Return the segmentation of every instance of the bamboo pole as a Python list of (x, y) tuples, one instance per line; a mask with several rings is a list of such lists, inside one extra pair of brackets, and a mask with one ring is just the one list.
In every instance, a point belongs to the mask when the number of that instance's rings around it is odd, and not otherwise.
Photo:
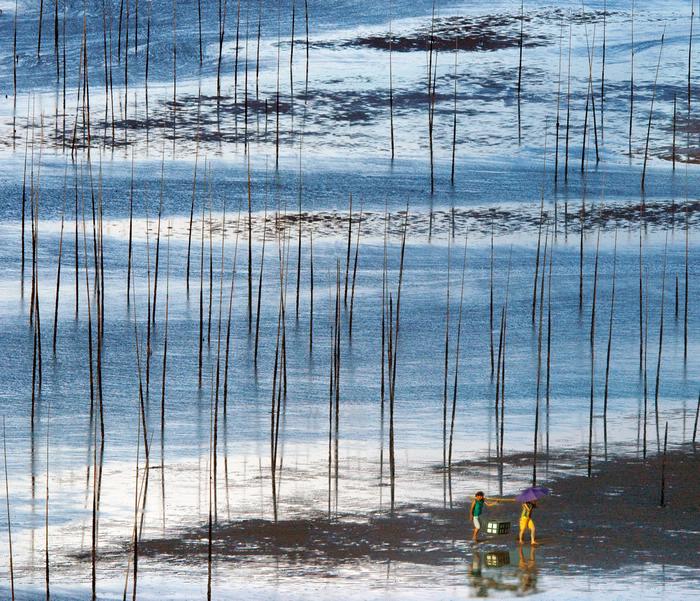
[[(75, 319), (77, 320), (79, 313), (79, 238), (78, 229), (79, 219), (78, 196), (78, 173), (77, 168), (74, 171), (74, 186), (75, 218), (74, 241), (74, 264), (75, 268), (74, 272), (75, 294)], [(82, 165), (81, 167), (81, 180), (82, 178)]]
[(644, 418), (643, 423), (643, 458), (646, 459), (647, 449), (648, 395), (648, 371), (647, 367), (649, 327), (649, 305), (648, 298), (649, 294), (648, 275), (646, 276), (647, 284), (645, 290), (646, 297), (644, 323), (643, 376), (643, 414)]
[(645, 187), (646, 169), (647, 165), (650, 136), (652, 120), (654, 108), (654, 104), (656, 93), (656, 89), (665, 36), (665, 26), (661, 38), (660, 47), (652, 94), (646, 137), (644, 158), (641, 181), (641, 188), (643, 191)]
[(659, 507), (665, 507), (666, 503), (665, 499), (666, 487), (666, 459), (667, 453), (668, 431), (668, 420), (665, 424), (665, 429), (663, 450), (661, 470), (660, 493)]
[(545, 446), (547, 462), (549, 461), (550, 437), (550, 406), (551, 374), (551, 359), (552, 347), (551, 343), (552, 333), (552, 306), (551, 299), (553, 260), (554, 243), (556, 235), (556, 223), (555, 230), (549, 252), (549, 268), (547, 289), (547, 338), (546, 361), (546, 378), (545, 399), (546, 433)]
[(654, 404), (656, 429), (657, 435), (657, 450), (660, 445), (660, 431), (659, 408), (659, 400), (660, 378), (663, 345), (664, 325), (665, 297), (665, 288), (667, 261), (667, 239), (664, 249), (662, 276), (661, 304), (660, 311), (659, 334), (659, 339), (656, 374)]
[(119, 6), (118, 29), (118, 48), (117, 52), (118, 56), (118, 63), (121, 64), (121, 58), (122, 36), (122, 26), (124, 7), (124, 0), (120, 0)]
[(349, 274), (351, 250), (353, 214), (352, 211), (352, 206), (353, 202), (352, 193), (350, 193), (349, 198), (348, 228), (346, 257), (344, 277), (345, 281), (344, 290), (344, 307), (347, 307), (347, 294), (348, 290)]
[(584, 112), (584, 120), (582, 134), (582, 145), (580, 171), (583, 175), (586, 162), (586, 145), (589, 134), (588, 120), (589, 108), (592, 102), (592, 54), (595, 44), (595, 26), (594, 24), (593, 40), (592, 47), (589, 45), (587, 27), (585, 27), (588, 65), (588, 77), (586, 97), (586, 102)]
[(49, 486), (50, 475), (50, 401), (47, 405), (46, 426), (46, 453), (45, 457), (46, 465), (45, 490), (44, 517), (44, 547), (45, 581), (45, 595), (46, 601), (49, 601), (51, 596), (50, 591), (50, 571), (49, 548), (49, 501), (50, 485)]
[(677, 273), (675, 276), (675, 307), (674, 316), (676, 321), (678, 320), (679, 312), (679, 277)]
[[(230, 288), (228, 308), (226, 336), (225, 357), (223, 395), (223, 410), (225, 445), (227, 440), (228, 390), (229, 373), (232, 321), (233, 302), (235, 289), (235, 283), (240, 225), (241, 207), (239, 202), (239, 207), (236, 227), (236, 231)], [(226, 484), (228, 481), (228, 457), (225, 453), (225, 470)], [(226, 489), (228, 490), (228, 483)]]
[(293, 70), (293, 64), (295, 40), (296, 7), (296, 0), (292, 0), (291, 5), (291, 31), (290, 54), (289, 66), (290, 84), (290, 103), (291, 131), (293, 134), (294, 128), (294, 93)]
[(461, 337), (463, 310), (464, 290), (466, 268), (467, 246), (467, 237), (465, 234), (465, 241), (462, 270), (460, 300), (457, 329), (454, 370), (452, 398), (449, 441), (448, 448), (447, 466), (450, 488), (450, 502), (452, 498), (451, 491), (451, 477), (453, 450), (454, 429), (455, 425), (458, 385), (459, 362), (461, 343)]
[(304, 0), (305, 35), (306, 39), (305, 48), (306, 55), (305, 70), (305, 105), (308, 100), (309, 70), (310, 56), (309, 26), (308, 0)]
[(246, 9), (246, 28), (245, 51), (244, 86), (244, 153), (248, 152), (249, 137), (248, 136), (248, 119), (249, 101), (248, 90), (249, 52), (249, 25), (250, 27), (249, 6)]
[(595, 103), (595, 95), (593, 83), (593, 62), (595, 51), (596, 24), (594, 24), (593, 29), (592, 42), (589, 48), (588, 39), (588, 32), (587, 27), (584, 22), (584, 27), (586, 35), (586, 40), (589, 70), (587, 99), (586, 103), (583, 136), (581, 166), (581, 171), (583, 174), (584, 166), (587, 130), (588, 110), (590, 101), (591, 112), (593, 124), (595, 152), (596, 158), (596, 165), (600, 159), (599, 154), (598, 133)]
[(196, 194), (197, 171), (199, 151), (199, 129), (198, 127), (197, 136), (197, 141), (195, 153), (195, 161), (193, 177), (192, 192), (191, 207), (189, 220), (188, 235), (187, 260), (186, 267), (186, 289), (187, 295), (189, 298), (190, 278), (190, 269), (192, 238), (192, 233), (194, 209)]
[(544, 204), (546, 169), (547, 143), (547, 124), (545, 118), (545, 135), (543, 155), (543, 169), (541, 193), (540, 212), (538, 223), (538, 235), (536, 257), (536, 263), (533, 284), (533, 290), (531, 312), (531, 321), (534, 327), (537, 298), (537, 292), (539, 269), (540, 263), (541, 241), (542, 227), (544, 223)]
[(442, 416), (443, 454), (443, 473), (445, 473), (448, 464), (447, 457), (447, 421), (448, 399), (449, 354), (450, 314), (451, 269), (451, 252), (452, 238), (448, 235), (447, 262), (446, 301), (445, 308), (445, 324), (444, 347), (444, 367), (443, 390), (443, 412)]
[(163, 346), (162, 376), (161, 381), (160, 425), (161, 468), (162, 515), (163, 523), (163, 527), (165, 527), (165, 438), (166, 389), (167, 369), (168, 338), (169, 320), (169, 303), (170, 257), (170, 239), (172, 226), (169, 224), (168, 231), (166, 267), (166, 293), (164, 323)]
[(493, 336), (494, 320), (494, 221), (493, 210), (491, 216), (490, 256), (489, 267), (489, 333), (490, 359), (491, 377), (493, 380), (494, 370), (494, 340)]
[[(390, 385), (390, 404), (389, 411), (390, 415), (389, 434), (389, 450), (391, 501), (391, 513), (394, 514), (395, 504), (395, 486), (396, 480), (395, 457), (395, 428), (394, 421), (395, 399), (395, 391), (397, 367), (400, 314), (400, 304), (404, 270), (405, 245), (408, 227), (408, 207), (407, 205), (403, 227), (400, 258), (399, 275), (397, 290), (396, 311), (395, 321), (393, 330), (390, 334), (390, 341), (393, 337), (391, 353), (392, 353), (392, 363), (389, 371)], [(391, 309), (391, 294), (390, 296), (390, 311)]]
[(135, 19), (134, 17), (135, 33), (134, 42), (135, 54), (138, 58), (138, 42), (139, 38), (138, 34), (139, 28), (139, 0), (135, 0)]
[(334, 399), (335, 403), (334, 420), (334, 461), (335, 465), (334, 476), (335, 510), (336, 516), (338, 512), (339, 494), (339, 473), (340, 469), (339, 448), (340, 408), (340, 378), (341, 356), (341, 320), (340, 297), (340, 267), (337, 261), (336, 266), (336, 322), (334, 330), (335, 334), (335, 346), (334, 361), (335, 365), (334, 380)]
[(66, 165), (64, 173), (63, 207), (61, 217), (61, 225), (59, 242), (57, 271), (56, 282), (56, 288), (54, 310), (54, 318), (53, 331), (52, 350), (55, 358), (56, 352), (56, 347), (58, 327), (58, 311), (60, 292), (61, 270), (62, 265), (63, 243), (65, 217), (66, 201), (67, 167)]
[(615, 231), (613, 262), (612, 287), (611, 293), (610, 310), (606, 359), (604, 397), (603, 414), (604, 444), (605, 458), (607, 462), (607, 439), (608, 441), (607, 430), (608, 400), (610, 367), (612, 350), (612, 344), (614, 317), (616, 282), (617, 254), (617, 227)]
[[(17, 49), (17, 24), (18, 4), (18, 0), (15, 0), (15, 7), (13, 19), (13, 48), (12, 52), (13, 72), (13, 151), (15, 147), (16, 131), (16, 118), (17, 96), (17, 62), (18, 58)], [(64, 114), (65, 112), (65, 106), (64, 108)]]
[(259, 78), (260, 56), (260, 47), (262, 28), (262, 0), (258, 0), (258, 22), (257, 29), (256, 52), (255, 86), (256, 110), (256, 121), (257, 119), (257, 115), (259, 111), (258, 103), (259, 99)]
[(390, 137), (391, 159), (393, 161), (395, 157), (394, 117), (394, 104), (393, 81), (393, 44), (392, 21), (391, 0), (389, 0), (389, 105), (390, 127)]
[(567, 97), (566, 120), (565, 147), (565, 161), (564, 176), (565, 182), (568, 181), (569, 146), (570, 132), (571, 87), (571, 63), (572, 41), (572, 27), (570, 22), (569, 27), (568, 61), (567, 64)]
[(303, 130), (303, 121), (300, 133), (299, 151), (298, 196), (297, 234), (297, 258), (296, 281), (295, 317), (298, 323), (299, 316), (300, 290), (301, 282), (302, 241), (302, 199), (303, 195), (302, 191), (303, 187), (302, 158)]
[(357, 227), (357, 231), (355, 247), (353, 271), (351, 287), (351, 296), (349, 317), (348, 330), (349, 343), (352, 341), (353, 319), (353, 314), (355, 293), (360, 245), (363, 214), (363, 208), (361, 203), (360, 212)]
[[(102, 0), (102, 31), (103, 53), (104, 82), (105, 92), (105, 110), (103, 130), (104, 143), (106, 146), (107, 129), (109, 113), (109, 63), (108, 46), (107, 23), (106, 4), (105, 0)], [(58, 56), (56, 57), (57, 63), (57, 81), (58, 79)]]
[(172, 27), (173, 47), (172, 51), (173, 61), (173, 101), (172, 106), (173, 128), (173, 158), (175, 155), (177, 132), (176, 124), (177, 116), (177, 4), (176, 0), (172, 0)]
[[(435, 49), (434, 36), (435, 12), (435, 3), (433, 3), (430, 34), (429, 38), (428, 59), (427, 84), (428, 108), (428, 124), (429, 146), (430, 170), (430, 190), (431, 196), (434, 192), (434, 137), (433, 133), (434, 129), (434, 106), (435, 96), (433, 78), (433, 69), (437, 70), (437, 49)], [(435, 51), (435, 57), (433, 60), (433, 51)]]
[(217, 484), (218, 476), (218, 446), (219, 424), (220, 373), (221, 357), (221, 338), (225, 265), (226, 215), (226, 200), (224, 199), (223, 206), (220, 262), (219, 285), (218, 313), (216, 338), (217, 342), (214, 396), (213, 463), (214, 514), (214, 519), (218, 524), (218, 488)]
[(580, 225), (579, 248), (579, 312), (583, 311), (583, 283), (584, 261), (584, 245), (585, 223), (585, 182), (584, 184), (584, 190), (580, 212)]
[[(200, 254), (200, 268), (199, 297), (199, 341), (198, 364), (198, 386), (201, 390), (202, 386), (203, 354), (204, 332), (203, 320), (204, 306), (204, 261), (205, 249), (204, 245), (205, 217), (205, 202), (202, 202), (201, 227)], [(206, 184), (207, 171), (205, 164), (205, 186)]]
[(672, 168), (675, 172), (676, 164), (676, 135), (677, 113), (677, 103), (676, 94), (674, 91), (673, 100), (672, 127)]
[(256, 317), (255, 337), (254, 350), (254, 364), (257, 368), (257, 362), (259, 342), (260, 321), (261, 313), (262, 290), (264, 267), (266, 243), (267, 217), (267, 202), (265, 202), (263, 224), (263, 236), (261, 252), (260, 269), (258, 283)]
[(632, 155), (632, 141), (633, 125), (634, 103), (634, 65), (635, 51), (634, 28), (634, 16), (635, 0), (632, 0), (631, 15), (631, 33), (630, 56), (630, 101), (629, 120), (628, 143), (628, 153), (631, 158)]
[[(124, 86), (125, 90), (124, 101), (124, 120), (125, 124), (124, 131), (124, 136), (125, 144), (128, 140), (128, 73), (129, 41), (130, 11), (130, 4), (129, 0), (126, 0), (126, 18), (124, 64)], [(85, 55), (86, 61), (86, 68), (85, 72), (87, 73), (87, 54)]]
[(210, 167), (210, 176), (208, 179), (208, 203), (209, 223), (208, 230), (209, 262), (208, 276), (209, 281), (208, 286), (208, 305), (207, 328), (207, 346), (210, 347), (211, 343), (212, 310), (213, 304), (213, 293), (214, 289), (213, 280), (213, 241), (212, 192), (213, 183), (211, 176), (211, 164)]
[(537, 350), (536, 400), (535, 409), (535, 418), (533, 442), (533, 465), (532, 486), (536, 486), (537, 482), (537, 470), (540, 414), (541, 394), (542, 364), (542, 342), (544, 303), (544, 286), (547, 263), (547, 255), (549, 235), (549, 225), (545, 232), (545, 242), (543, 256), (542, 275), (541, 275), (539, 312), (538, 325)]
[[(63, 83), (62, 92), (62, 135), (61, 133), (62, 149), (65, 153), (66, 143), (66, 115), (67, 111), (66, 104), (66, 83), (67, 79), (66, 54), (66, 4), (65, 1), (63, 5), (62, 24), (62, 31), (63, 35), (62, 50)], [(13, 109), (13, 131), (14, 129), (14, 111)], [(13, 138), (13, 150), (14, 148), (14, 136)], [(16, 102), (16, 94), (15, 96), (15, 104)]]
[(203, 54), (202, 31), (202, 19), (201, 0), (197, 0), (198, 29), (199, 39), (199, 64), (201, 68), (203, 61)]
[(600, 228), (599, 226), (596, 247), (596, 253), (594, 263), (594, 272), (593, 291), (591, 303), (590, 344), (590, 370), (591, 376), (590, 393), (589, 416), (588, 449), (588, 457), (587, 474), (590, 479), (592, 475), (593, 430), (594, 411), (595, 377), (595, 337), (596, 315), (597, 290), (598, 278), (599, 247), (600, 243)]
[(603, 7), (603, 38), (602, 47), (601, 70), (600, 101), (600, 112), (601, 116), (600, 120), (601, 138), (601, 145), (604, 146), (604, 127), (605, 83), (606, 50), (607, 36), (606, 37), (607, 16), (607, 2), (604, 0)]
[[(690, 25), (688, 49), (688, 62), (687, 85), (687, 105), (688, 115), (690, 115), (691, 103), (691, 78), (692, 56), (693, 27), (694, 22), (695, 8), (694, 0), (691, 0), (691, 6)], [(688, 124), (690, 121), (688, 118)]]
[(643, 283), (643, 271), (644, 267), (643, 262), (642, 222), (643, 218), (640, 214), (639, 245), (639, 283), (638, 288), (639, 292), (638, 296), (639, 304), (639, 364), (640, 372), (642, 371), (642, 367), (645, 349), (644, 340), (644, 332), (645, 330), (643, 320), (644, 313), (643, 304), (643, 294), (644, 290)]
[(684, 298), (684, 327), (683, 336), (684, 340), (683, 345), (683, 350), (684, 364), (687, 363), (688, 339), (688, 317), (689, 295), (689, 212), (686, 205), (685, 218), (685, 250), (684, 254), (685, 258)]
[(238, 82), (239, 60), (240, 21), (241, 0), (237, 0), (236, 25), (235, 45), (234, 52), (234, 84), (233, 88), (234, 96), (234, 118), (235, 136), (236, 142), (238, 139)]
[(130, 293), (132, 277), (133, 245), (133, 203), (134, 181), (134, 152), (132, 148), (131, 173), (129, 200), (129, 224), (128, 247), (127, 276), (127, 307), (130, 303)]
[(518, 132), (518, 145), (521, 145), (521, 92), (522, 76), (523, 54), (523, 40), (524, 18), (524, 0), (521, 0), (520, 22), (519, 49), (518, 73), (516, 93), (517, 97), (517, 110)]
[(218, 0), (218, 24), (219, 28), (218, 35), (218, 56), (217, 67), (216, 84), (217, 108), (221, 97), (221, 74), (223, 55), (223, 45), (225, 33), (225, 29), (227, 5), (226, 0)]
[(5, 416), (3, 416), (3, 453), (4, 465), (5, 487), (6, 506), (9, 555), (9, 567), (10, 583), (11, 601), (15, 601), (14, 576), (14, 560), (12, 538), (12, 532), (10, 506), (9, 484), (7, 462), (6, 430), (5, 425)]
[(149, 129), (150, 120), (149, 117), (149, 111), (148, 81), (150, 62), (150, 50), (151, 28), (151, 22), (152, 2), (149, 2), (148, 6), (149, 8), (147, 16), (146, 50), (145, 63), (145, 80), (144, 84), (145, 90), (145, 102), (147, 147), (148, 149)]
[[(213, 480), (213, 471), (212, 467), (214, 454), (213, 441), (213, 401), (210, 408), (209, 447), (208, 472), (208, 534), (207, 557), (207, 601), (211, 601), (212, 597), (213, 563), (213, 522), (215, 507), (215, 486)], [(213, 388), (213, 375), (212, 377), (212, 390)]]
[(38, 31), (37, 42), (37, 60), (40, 61), (42, 36), (43, 16), (44, 0), (40, 0), (39, 3)]
[(157, 303), (157, 299), (160, 259), (160, 248), (161, 228), (164, 193), (164, 166), (165, 150), (163, 147), (163, 153), (161, 167), (161, 176), (159, 202), (157, 224), (155, 257), (153, 288), (153, 301), (151, 307), (151, 312), (150, 319), (153, 325), (154, 330), (156, 325)]
[(309, 243), (309, 282), (310, 288), (309, 303), (309, 355), (311, 356), (313, 352), (313, 337), (314, 329), (313, 325), (314, 315), (314, 276), (313, 243), (313, 220), (309, 227), (309, 234), (310, 238)]
[(248, 331), (250, 335), (252, 325), (252, 286), (253, 268), (252, 245), (252, 189), (250, 163), (250, 155), (247, 156), (247, 189), (248, 211), (248, 290)]
[(511, 268), (512, 250), (511, 248), (507, 270), (505, 298), (503, 307), (502, 320), (502, 339), (503, 345), (501, 357), (501, 362), (500, 373), (501, 377), (500, 392), (500, 452), (499, 454), (502, 464), (504, 456), (505, 404), (505, 384), (507, 345), (507, 327), (508, 319), (509, 289)]
[(504, 308), (502, 306), (500, 320), (498, 350), (496, 368), (495, 402), (494, 408), (495, 412), (496, 449), (497, 457), (501, 458), (500, 445), (500, 433), (499, 429), (500, 421), (499, 410), (500, 412), (501, 386), (501, 369), (503, 345), (504, 327), (505, 316), (504, 313)]
[[(387, 298), (387, 251), (388, 219), (388, 213), (385, 205), (383, 245), (382, 286), (382, 306), (381, 329), (381, 343), (380, 394), (382, 425), (383, 423), (386, 387), (385, 360), (387, 324), (387, 310), (386, 306)], [(383, 435), (380, 453), (383, 455)], [(383, 461), (381, 461), (382, 467), (383, 469)]]
[(459, 39), (456, 39), (455, 44), (454, 82), (454, 96), (453, 119), (453, 126), (451, 166), (451, 185), (454, 186), (455, 172), (455, 159), (456, 153), (457, 131), (457, 81), (458, 83), (457, 71), (459, 43)]
[(279, 4), (278, 3), (277, 18), (277, 52), (276, 75), (275, 113), (276, 124), (275, 139), (275, 169), (278, 170), (279, 166), (280, 127), (280, 71), (281, 49), (281, 26), (280, 21), (281, 17)]
[(700, 394), (699, 392), (694, 423), (692, 442), (694, 448), (695, 448), (696, 440), (698, 429), (698, 425), (700, 414)]
[[(563, 52), (563, 18), (560, 23), (559, 50), (558, 68), (557, 89), (556, 114), (555, 125), (555, 154), (554, 177), (555, 187), (558, 180), (559, 154), (559, 142), (560, 120), (561, 90), (562, 50)], [(492, 374), (493, 372), (493, 364), (492, 366)]]
[(26, 252), (26, 236), (25, 232), (26, 228), (26, 181), (28, 149), (29, 121), (29, 117), (27, 114), (27, 126), (25, 136), (25, 143), (24, 164), (23, 173), (22, 196), (21, 225), (21, 295), (24, 295), (25, 274)]
[(327, 510), (328, 520), (330, 521), (332, 517), (332, 476), (333, 458), (332, 454), (333, 436), (333, 417), (335, 378), (335, 369), (336, 365), (335, 358), (336, 347), (335, 342), (335, 328), (337, 324), (337, 309), (338, 305), (337, 300), (333, 301), (329, 284), (329, 322), (330, 320), (331, 307), (334, 311), (333, 321), (330, 326), (330, 337), (333, 342), (329, 344), (330, 350), (329, 373), (329, 394), (328, 417), (328, 436), (327, 459)]

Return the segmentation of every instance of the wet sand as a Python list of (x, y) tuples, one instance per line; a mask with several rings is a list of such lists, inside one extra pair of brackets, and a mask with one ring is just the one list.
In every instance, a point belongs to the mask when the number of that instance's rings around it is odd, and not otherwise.
[[(580, 454), (563, 453), (551, 458), (563, 475), (545, 483), (552, 488), (552, 495), (541, 502), (535, 514), (541, 548), (538, 553), (541, 565), (556, 569), (582, 567), (598, 570), (611, 570), (646, 562), (700, 569), (700, 454), (688, 448), (668, 452), (666, 469), (666, 500), (664, 508), (659, 506), (661, 460), (655, 449), (645, 460), (622, 455), (596, 462), (592, 479), (585, 476), (585, 457)], [(217, 561), (273, 560), (327, 567), (366, 561), (377, 562), (394, 560), (421, 565), (445, 565), (465, 560), (475, 551), (497, 552), (515, 548), (517, 532), (501, 536), (482, 535), (483, 542), (474, 548), (468, 542), (471, 532), (465, 501), (449, 507), (414, 505), (398, 507), (393, 516), (386, 512), (367, 515), (342, 515), (330, 520), (322, 514), (277, 521), (247, 520), (215, 524), (212, 531), (212, 552)], [(139, 550), (142, 555), (180, 561), (200, 562), (208, 553), (208, 528), (205, 523), (167, 536), (141, 541)], [(516, 529), (519, 505), (503, 503), (487, 509), (485, 517), (510, 520)], [(525, 466), (528, 455), (513, 455), (504, 460), (504, 471)], [(459, 465), (459, 469), (485, 469), (490, 460)]]

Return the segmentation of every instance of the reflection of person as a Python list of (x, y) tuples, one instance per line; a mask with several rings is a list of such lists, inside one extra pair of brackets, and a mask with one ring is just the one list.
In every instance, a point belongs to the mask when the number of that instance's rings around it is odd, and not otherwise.
[(481, 553), (475, 552), (472, 557), (472, 561), (471, 576), (476, 577), (480, 577), (482, 573), (482, 562)]
[(538, 544), (535, 537), (535, 524), (532, 518), (532, 513), (537, 506), (535, 501), (522, 503), (522, 508), (519, 525), (519, 543), (523, 545), (525, 531), (529, 529), (530, 531), (530, 535), (531, 545), (536, 545)]
[(483, 512), (484, 505), (488, 506), (492, 506), (496, 503), (489, 502), (486, 500), (482, 491), (478, 491), (475, 496), (470, 508), (470, 518), (472, 521), (474, 528), (472, 540), (473, 542), (477, 542), (479, 532), (481, 528), (480, 518)]
[(530, 550), (530, 555), (529, 560), (526, 561), (522, 547), (519, 547), (519, 581), (520, 579), (519, 590), (522, 593), (530, 593), (536, 591), (537, 581), (537, 570), (535, 552), (534, 548)]

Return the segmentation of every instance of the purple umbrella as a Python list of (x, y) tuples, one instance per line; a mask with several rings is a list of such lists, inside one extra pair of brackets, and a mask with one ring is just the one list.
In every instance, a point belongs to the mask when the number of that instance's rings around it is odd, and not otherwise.
[(547, 487), (530, 487), (524, 490), (514, 499), (520, 503), (536, 501), (541, 498), (545, 496), (549, 495), (550, 491)]

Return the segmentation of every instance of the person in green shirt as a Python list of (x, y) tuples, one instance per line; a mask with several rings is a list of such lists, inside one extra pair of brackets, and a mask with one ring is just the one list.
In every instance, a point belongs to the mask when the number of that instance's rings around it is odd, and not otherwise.
[(478, 536), (481, 526), (480, 518), (483, 512), (484, 506), (490, 507), (497, 503), (487, 501), (482, 491), (478, 491), (475, 495), (470, 508), (470, 517), (474, 528), (472, 540), (474, 543), (478, 542)]

